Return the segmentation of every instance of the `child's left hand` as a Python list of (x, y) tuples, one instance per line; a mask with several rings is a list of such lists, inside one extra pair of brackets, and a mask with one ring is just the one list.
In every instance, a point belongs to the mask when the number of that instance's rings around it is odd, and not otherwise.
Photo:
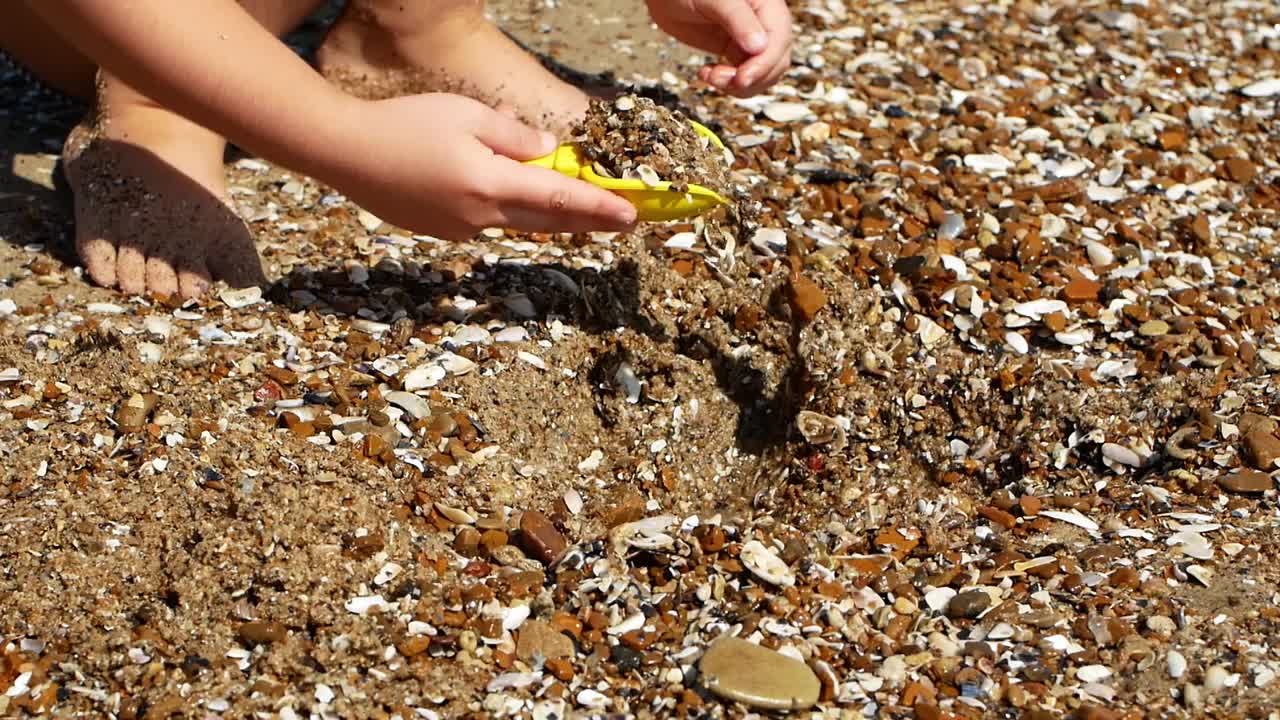
[(738, 97), (755, 95), (775, 83), (789, 67), (792, 43), (792, 19), (786, 0), (646, 0), (652, 18), (658, 26), (681, 42), (719, 56), (724, 62), (699, 68), (699, 77), (705, 82)]

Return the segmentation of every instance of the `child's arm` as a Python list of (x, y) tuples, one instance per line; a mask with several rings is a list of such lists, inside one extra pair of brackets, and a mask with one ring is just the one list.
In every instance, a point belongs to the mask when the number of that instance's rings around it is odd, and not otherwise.
[(657, 25), (681, 42), (719, 56), (724, 62), (699, 68), (699, 76), (703, 81), (737, 96), (750, 96), (765, 90), (777, 81), (789, 67), (793, 35), (791, 14), (786, 0), (647, 0), (651, 16)]
[(29, 5), (98, 64), (154, 100), (265, 157), (329, 183), (384, 219), (406, 228), (443, 237), (464, 237), (486, 226), (500, 226), (539, 231), (573, 231), (624, 228), (634, 222), (634, 207), (617, 196), (553, 171), (517, 163), (552, 150), (556, 140), (477, 102), (455, 95), (429, 94), (376, 102), (357, 100), (336, 90), (232, 0), (29, 0)]

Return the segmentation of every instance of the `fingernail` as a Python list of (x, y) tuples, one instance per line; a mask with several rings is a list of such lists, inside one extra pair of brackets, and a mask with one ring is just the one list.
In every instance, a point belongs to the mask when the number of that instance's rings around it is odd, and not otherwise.
[(556, 136), (547, 131), (542, 131), (540, 134), (540, 140), (544, 153), (548, 153), (555, 149), (557, 142)]
[(615, 215), (616, 220), (621, 224), (630, 226), (636, 221), (637, 215), (636, 209), (632, 206), (619, 210)]
[(766, 33), (762, 32), (758, 32), (748, 36), (744, 42), (743, 49), (750, 53), (758, 53), (764, 50), (768, 44), (768, 38)]

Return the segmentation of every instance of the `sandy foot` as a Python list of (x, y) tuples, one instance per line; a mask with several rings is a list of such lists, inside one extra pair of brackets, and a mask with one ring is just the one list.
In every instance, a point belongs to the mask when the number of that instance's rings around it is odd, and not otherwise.
[(225, 201), (224, 142), (219, 136), (159, 107), (145, 102), (122, 102), (108, 89), (99, 91), (110, 111), (88, 118), (68, 136), (63, 152), (64, 169), (74, 196), (77, 253), (96, 283), (132, 294), (199, 296), (206, 292), (212, 280), (220, 279), (237, 288), (266, 282), (249, 229)]
[(348, 92), (366, 98), (382, 98), (422, 92), (451, 92), (470, 96), (492, 106), (503, 106), (528, 123), (562, 134), (586, 113), (588, 94), (552, 75), (539, 61), (484, 18), (482, 6), (466, 2), (430, 4), (431, 18), (401, 17), (394, 13), (421, 14), (422, 10), (412, 7), (387, 11), (374, 2), (371, 9), (354, 6), (334, 25), (317, 54), (317, 66), (325, 76)]

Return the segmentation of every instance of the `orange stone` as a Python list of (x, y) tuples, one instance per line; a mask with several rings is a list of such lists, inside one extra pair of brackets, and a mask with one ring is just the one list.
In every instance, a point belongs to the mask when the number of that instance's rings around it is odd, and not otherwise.
[(1077, 303), (1095, 301), (1102, 287), (1100, 283), (1079, 275), (1068, 283), (1063, 292), (1063, 297), (1069, 302)]
[(1255, 165), (1249, 160), (1242, 158), (1232, 158), (1224, 161), (1224, 168), (1227, 176), (1235, 182), (1243, 184), (1249, 183), (1256, 177), (1257, 171)]

